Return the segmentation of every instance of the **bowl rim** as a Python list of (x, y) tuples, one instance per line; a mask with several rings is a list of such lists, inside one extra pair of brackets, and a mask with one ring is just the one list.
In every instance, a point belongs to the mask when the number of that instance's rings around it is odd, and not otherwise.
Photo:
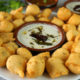
[[(41, 6), (38, 7), (47, 7), (45, 6), (49, 7), (54, 5), (52, 4), (46, 4), (48, 5), (43, 6), (45, 5)], [(27, 4), (34, 4), (30, 2), (31, 1), (26, 0), (24, 1), (29, 3)], [(55, 5), (58, 3), (58, 0), (56, 1), (57, 3)]]
[[(41, 6), (37, 5), (39, 6), (41, 10), (48, 8), (51, 8), (49, 9), (54, 10), (56, 7), (58, 3), (58, 0), (57, 1), (57, 2), (54, 6), (53, 4), (49, 5), (51, 4)], [(34, 4), (26, 0), (25, 1), (26, 4), (27, 2), (27, 6), (29, 4)]]
[[(17, 44), (28, 49), (32, 51), (51, 51), (56, 49), (62, 45), (66, 39), (65, 33), (64, 30), (55, 24), (49, 22), (41, 21), (34, 21), (32, 22), (28, 22), (27, 24), (27, 22), (22, 25), (18, 28), (16, 30), (14, 33), (15, 40)], [(32, 48), (26, 46), (18, 40), (17, 35), (18, 35), (18, 31), (22, 28), (26, 26), (24, 25), (35, 24), (36, 23), (40, 23), (45, 24), (43, 23), (50, 25), (52, 25), (52, 28), (53, 26), (54, 28), (53, 24), (54, 26), (55, 25), (56, 28), (60, 31), (62, 35), (62, 39), (59, 44), (56, 45), (56, 46), (44, 49), (40, 49)]]
[(64, 4), (64, 6), (65, 8), (67, 4), (72, 2), (76, 2), (80, 1), (80, 0), (67, 0)]

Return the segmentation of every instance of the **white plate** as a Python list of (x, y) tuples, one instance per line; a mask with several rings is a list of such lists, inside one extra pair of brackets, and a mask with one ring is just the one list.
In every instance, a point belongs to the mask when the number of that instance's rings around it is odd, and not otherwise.
[[(0, 77), (2, 77), (7, 80), (53, 80), (53, 79), (52, 79), (46, 74), (43, 75), (43, 76), (33, 79), (28, 79), (27, 77), (23, 78), (21, 78), (17, 75), (14, 74), (10, 72), (6, 69), (4, 68), (0, 68)], [(80, 75), (76, 75), (70, 74), (71, 75), (61, 77), (54, 79), (54, 80), (80, 80)]]

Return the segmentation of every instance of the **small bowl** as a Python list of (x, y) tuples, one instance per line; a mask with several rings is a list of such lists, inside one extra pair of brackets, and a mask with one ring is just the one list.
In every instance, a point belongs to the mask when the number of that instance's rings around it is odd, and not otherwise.
[[(44, 4), (39, 5), (36, 3), (29, 2), (32, 0), (26, 0), (24, 1), (28, 4), (36, 4), (42, 9), (49, 8), (53, 9), (52, 10), (56, 8), (58, 1), (59, 0), (56, 0), (56, 3), (54, 5), (53, 3), (47, 4), (44, 5)], [(53, 1), (54, 1), (55, 0), (53, 0)]]
[[(15, 31), (14, 36), (18, 45), (24, 47), (30, 50), (30, 51), (35, 51), (36, 52), (52, 51), (58, 48), (58, 47), (60, 47), (64, 42), (65, 41), (65, 34), (62, 28), (62, 29), (56, 25), (48, 22), (41, 22), (41, 21), (29, 22), (29, 23), (26, 23), (19, 27), (17, 30)], [(33, 48), (26, 45), (28, 44), (29, 39), (26, 38), (29, 38), (29, 37), (27, 37), (27, 36), (29, 32), (28, 31), (29, 31), (35, 28), (35, 26), (37, 27), (39, 25), (39, 26), (44, 25), (43, 27), (45, 31), (47, 27), (47, 29), (54, 30), (52, 32), (54, 31), (55, 32), (56, 29), (56, 32), (59, 32), (60, 35), (59, 35), (59, 37), (56, 38), (54, 38), (57, 39), (57, 40), (60, 39), (58, 43), (57, 42), (55, 42), (56, 45), (55, 46), (51, 46), (51, 47), (48, 46), (48, 48), (41, 48), (39, 49), (39, 48)], [(27, 30), (27, 34), (25, 35), (26, 37), (23, 37), (22, 33), (25, 32), (25, 30)], [(45, 27), (45, 25), (48, 25)], [(51, 31), (49, 32), (50, 33)], [(43, 46), (46, 47), (46, 46)], [(36, 25), (38, 25), (36, 26)], [(48, 26), (50, 26), (48, 27)], [(51, 27), (49, 28), (49, 27)], [(31, 29), (31, 28), (33, 28)], [(51, 29), (51, 28), (53, 28)], [(54, 39), (52, 38), (52, 39)], [(27, 43), (25, 44), (25, 43)], [(40, 46), (42, 46), (40, 45)], [(35, 25), (35, 26), (34, 25)], [(32, 26), (33, 26), (33, 27)], [(30, 30), (29, 30), (30, 29)], [(31, 36), (30, 36), (31, 37)], [(25, 40), (26, 39), (26, 40)], [(26, 41), (26, 42), (25, 42)]]
[[(69, 0), (65, 2), (64, 5), (64, 6), (74, 13), (79, 14), (80, 14), (80, 0)], [(79, 11), (78, 12), (78, 10), (79, 10)]]

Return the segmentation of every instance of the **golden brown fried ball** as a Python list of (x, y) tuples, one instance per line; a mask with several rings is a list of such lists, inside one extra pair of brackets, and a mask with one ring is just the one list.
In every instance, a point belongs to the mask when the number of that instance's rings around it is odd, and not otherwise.
[(15, 29), (19, 27), (23, 24), (24, 24), (24, 23), (23, 19), (17, 19), (13, 21), (14, 27)]
[(51, 15), (52, 11), (50, 8), (47, 8), (42, 11), (42, 15), (43, 17), (47, 17), (47, 18)]
[(15, 39), (13, 37), (13, 33), (11, 32), (9, 33), (0, 33), (0, 37), (3, 41), (3, 43), (9, 42), (10, 41), (14, 41)]
[(17, 49), (18, 49), (18, 45), (14, 42), (9, 42), (4, 44), (3, 43), (3, 47), (4, 47), (9, 51), (11, 55), (15, 54)]
[(67, 42), (61, 47), (66, 49), (70, 52), (71, 52), (72, 46), (74, 42), (72, 41), (68, 41), (70, 42)]
[(42, 75), (43, 75), (45, 68), (45, 62), (44, 58), (43, 58), (39, 56), (35, 56), (33, 57), (28, 61), (26, 70), (27, 72), (27, 77), (32, 78), (38, 77)]
[(11, 21), (12, 19), (12, 15), (6, 12), (0, 12), (0, 21), (6, 20)]
[(31, 15), (27, 16), (24, 20), (26, 22), (36, 21), (35, 17)]
[(43, 53), (39, 53), (38, 56), (45, 58), (50, 58), (50, 52), (41, 52)]
[(23, 11), (23, 7), (22, 6), (14, 11), (18, 12), (22, 12)]
[(74, 44), (72, 46), (71, 52), (73, 52), (80, 53), (80, 41), (76, 42), (74, 42)]
[(80, 15), (75, 14), (74, 13), (68, 21), (69, 24), (78, 25), (80, 24)]
[(46, 69), (51, 78), (54, 78), (66, 75), (70, 74), (69, 73), (68, 69), (65, 67), (62, 60), (58, 58), (52, 58), (54, 57), (50, 58), (46, 61)]
[(68, 59), (69, 55), (69, 51), (67, 49), (63, 48), (61, 48), (57, 49), (54, 53), (53, 51), (52, 57), (58, 58), (64, 61), (66, 61)]
[(23, 13), (17, 10), (13, 10), (9, 13), (13, 16), (13, 19), (23, 19), (25, 16)]
[(4, 67), (6, 64), (7, 59), (10, 55), (10, 54), (4, 47), (0, 47), (0, 67)]
[(40, 21), (44, 21), (48, 22), (51, 21), (47, 18), (45, 17), (41, 17), (37, 20)]
[(21, 77), (23, 78), (24, 77), (24, 73), (26, 66), (26, 59), (19, 55), (13, 55), (9, 57), (6, 64), (8, 70), (13, 73), (17, 74)]
[(77, 30), (69, 30), (66, 34), (67, 40), (69, 41), (73, 41), (75, 38), (79, 33)]
[(80, 31), (80, 24), (79, 24), (77, 30), (78, 28), (79, 33)]
[(80, 74), (80, 53), (71, 53), (71, 54), (65, 64), (72, 73), (76, 74)]
[(51, 9), (47, 8), (43, 10), (38, 16), (39, 17), (46, 17), (47, 18), (51, 15), (52, 11)]
[(24, 48), (18, 48), (17, 50), (17, 54), (22, 56), (26, 58), (26, 59), (30, 59), (32, 56), (32, 54), (28, 49)]
[(29, 5), (28, 5), (26, 9), (26, 15), (31, 15), (35, 16), (39, 14), (40, 13), (40, 9), (37, 5), (33, 4)]
[(63, 21), (55, 17), (54, 16), (51, 22), (57, 25), (62, 27), (64, 23)]
[(64, 24), (63, 27), (64, 31), (67, 32), (70, 30), (76, 30), (76, 26), (72, 24)]
[(76, 42), (80, 41), (80, 32), (75, 38), (75, 42)]
[(13, 30), (14, 26), (12, 23), (6, 20), (4, 20), (0, 22), (0, 32), (11, 32)]
[(70, 18), (72, 14), (70, 10), (64, 7), (63, 7), (59, 8), (59, 9), (57, 13), (58, 18), (59, 18), (64, 21), (66, 21)]

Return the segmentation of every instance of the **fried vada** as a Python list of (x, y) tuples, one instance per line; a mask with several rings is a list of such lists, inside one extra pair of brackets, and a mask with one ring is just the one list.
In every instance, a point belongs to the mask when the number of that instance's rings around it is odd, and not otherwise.
[(2, 39), (3, 43), (8, 43), (6, 42), (14, 41), (15, 40), (13, 36), (13, 33), (11, 32), (9, 33), (0, 33), (0, 39)]
[(45, 58), (50, 58), (50, 52), (41, 52), (43, 53), (39, 53), (38, 56)]
[(26, 59), (19, 55), (13, 55), (9, 57), (6, 64), (7, 69), (11, 72), (15, 74), (17, 74), (21, 77), (23, 78), (24, 76), (24, 74), (26, 66)]
[(0, 22), (0, 32), (9, 32), (13, 31), (14, 25), (10, 22), (6, 20), (4, 20)]
[(80, 15), (76, 14), (73, 14), (68, 21), (69, 24), (77, 25), (76, 26), (80, 24)]
[(80, 53), (80, 41), (76, 42), (74, 42), (74, 44), (72, 46), (71, 52)]
[[(26, 9), (26, 13), (24, 14), (28, 15), (32, 15), (35, 16), (39, 14), (40, 13), (40, 9), (37, 5), (33, 4), (29, 5), (28, 5)], [(36, 10), (36, 11), (35, 12), (35, 10)]]
[(19, 27), (23, 24), (24, 24), (24, 20), (22, 19), (16, 19), (12, 22), (14, 25), (14, 29), (18, 28)]
[(66, 61), (68, 59), (69, 55), (69, 51), (67, 49), (63, 48), (61, 48), (57, 49), (57, 50), (53, 52), (52, 57), (58, 58), (64, 61)]
[(10, 42), (3, 44), (3, 48), (4, 47), (9, 51), (11, 55), (15, 54), (18, 48), (18, 45), (14, 42)]
[(38, 77), (42, 75), (43, 75), (45, 68), (45, 61), (42, 57), (38, 56), (35, 56), (31, 58), (27, 63), (27, 68), (26, 69), (27, 73), (26, 74), (28, 78), (33, 78)]
[(38, 16), (39, 17), (46, 17), (46, 18), (50, 17), (50, 16), (52, 12), (53, 11), (49, 8), (47, 8), (43, 10)]
[(74, 42), (73, 41), (69, 41), (67, 42), (61, 47), (67, 49), (70, 53)]
[(65, 64), (72, 73), (76, 74), (80, 74), (80, 53), (71, 53), (68, 59)]
[(32, 54), (28, 49), (24, 48), (20, 47), (22, 48), (18, 48), (17, 50), (17, 54), (22, 56), (29, 60), (32, 56)]
[(7, 49), (3, 48), (5, 47), (0, 47), (0, 67), (4, 67), (6, 64), (7, 59), (10, 55), (10, 54)]
[(62, 60), (58, 58), (52, 58), (54, 57), (50, 58), (46, 61), (46, 69), (51, 78), (56, 78), (62, 76), (70, 74), (69, 73), (68, 69), (66, 68)]
[(74, 41), (76, 36), (80, 33), (76, 30), (69, 30), (66, 34), (67, 40), (70, 41)]
[(64, 21), (66, 21), (71, 17), (72, 13), (70, 10), (64, 7), (63, 7), (59, 8), (59, 9), (57, 13), (58, 18)]
[(51, 22), (61, 27), (63, 26), (64, 22), (56, 17), (53, 17), (52, 21)]
[(6, 20), (11, 21), (12, 19), (12, 15), (6, 12), (0, 12), (0, 21)]
[(26, 22), (36, 21), (35, 17), (31, 15), (27, 16), (24, 20)]
[(76, 30), (76, 26), (72, 24), (64, 24), (63, 27), (64, 31), (67, 32), (70, 30)]
[(25, 16), (23, 13), (17, 10), (13, 10), (9, 13), (13, 16), (13, 19), (23, 19)]

